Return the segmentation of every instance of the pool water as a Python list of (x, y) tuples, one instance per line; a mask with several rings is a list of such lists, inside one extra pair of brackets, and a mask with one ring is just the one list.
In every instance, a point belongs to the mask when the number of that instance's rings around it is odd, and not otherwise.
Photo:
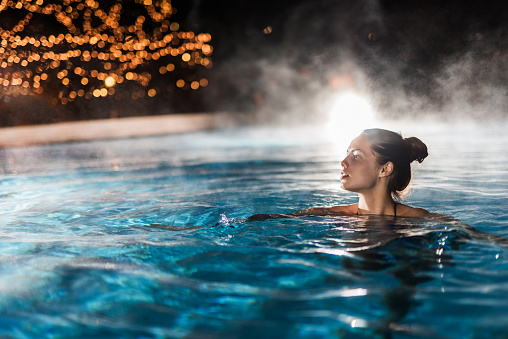
[[(351, 137), (322, 127), (286, 128), (253, 127), (144, 138), (3, 149), (0, 153), (0, 336), (7, 338), (219, 338), (490, 338), (508, 338), (508, 245), (484, 236), (489, 233), (508, 240), (508, 141), (507, 124), (386, 123), (388, 128), (420, 137), (429, 147), (430, 157), (414, 168), (415, 177), (410, 198), (406, 202), (461, 221), (313, 216), (249, 222), (241, 221), (254, 213), (283, 213), (316, 206), (329, 206), (356, 202), (356, 195), (339, 189), (339, 162)], [(463, 223), (474, 227), (481, 232), (472, 233)]]

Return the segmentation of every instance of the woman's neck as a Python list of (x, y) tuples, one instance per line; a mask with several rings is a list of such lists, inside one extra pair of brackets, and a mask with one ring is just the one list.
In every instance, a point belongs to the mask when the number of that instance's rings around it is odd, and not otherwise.
[(393, 200), (390, 195), (378, 196), (380, 195), (371, 195), (359, 194), (358, 210), (358, 214), (364, 214), (387, 215), (394, 215), (394, 205), (396, 204)]

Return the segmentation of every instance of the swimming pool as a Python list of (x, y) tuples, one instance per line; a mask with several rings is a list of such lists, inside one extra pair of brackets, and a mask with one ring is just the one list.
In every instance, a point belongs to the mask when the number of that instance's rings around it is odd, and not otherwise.
[[(339, 161), (349, 141), (339, 132), (325, 133), (319, 127), (295, 128), (252, 127), (166, 136), (4, 149), (0, 151), (0, 188), (2, 223), (0, 230), (0, 336), (10, 338), (120, 337), (125, 338), (314, 338), (426, 337), (431, 338), (506, 338), (508, 331), (508, 247), (469, 234), (456, 223), (433, 220), (391, 220), (380, 218), (328, 217), (306, 217), (242, 223), (238, 221), (256, 213), (282, 213), (315, 206), (326, 206), (356, 202), (356, 195), (340, 190), (338, 183)], [(384, 126), (420, 137), (429, 147), (430, 157), (414, 169), (413, 193), (407, 203), (449, 215), (478, 229), (508, 239), (508, 138), (505, 123), (463, 124), (393, 124)]]

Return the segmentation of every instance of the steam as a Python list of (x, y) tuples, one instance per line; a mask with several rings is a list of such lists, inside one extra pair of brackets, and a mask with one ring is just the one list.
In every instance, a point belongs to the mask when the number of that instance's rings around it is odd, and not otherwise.
[(452, 112), (456, 115), (462, 114), (476, 118), (484, 119), (488, 117), (502, 117), (508, 108), (507, 92), (507, 88), (503, 80), (507, 78), (508, 74), (505, 66), (508, 61), (507, 55), (502, 54), (494, 51), (490, 51), (484, 56), (478, 56), (472, 51), (457, 59), (456, 61), (445, 66), (440, 76), (436, 77), (443, 94), (443, 110)]
[[(250, 122), (293, 124), (322, 123), (348, 127), (354, 121), (368, 125), (373, 119), (430, 118), (447, 120), (466, 119), (503, 118), (508, 107), (507, 85), (508, 71), (505, 66), (508, 61), (508, 52), (496, 43), (503, 37), (499, 30), (477, 29), (474, 25), (446, 32), (446, 14), (433, 14), (436, 22), (428, 22), (427, 17), (436, 10), (430, 6), (420, 11), (401, 10), (395, 14), (375, 0), (337, 1), (297, 2), (282, 15), (284, 23), (271, 25), (273, 40), (259, 29), (258, 36), (249, 41), (237, 42), (243, 46), (213, 71), (219, 74), (216, 83), (227, 84), (229, 91), (219, 89), (212, 101), (219, 107), (232, 111), (247, 111), (244, 117)], [(369, 105), (370, 112), (367, 117), (341, 99), (350, 95)], [(405, 24), (399, 29), (393, 24), (402, 20)]]

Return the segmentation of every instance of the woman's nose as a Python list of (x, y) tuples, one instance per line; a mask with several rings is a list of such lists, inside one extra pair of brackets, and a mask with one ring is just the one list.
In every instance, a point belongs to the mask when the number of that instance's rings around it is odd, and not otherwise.
[(347, 158), (346, 156), (340, 163), (340, 164), (342, 168), (346, 168), (348, 167)]

